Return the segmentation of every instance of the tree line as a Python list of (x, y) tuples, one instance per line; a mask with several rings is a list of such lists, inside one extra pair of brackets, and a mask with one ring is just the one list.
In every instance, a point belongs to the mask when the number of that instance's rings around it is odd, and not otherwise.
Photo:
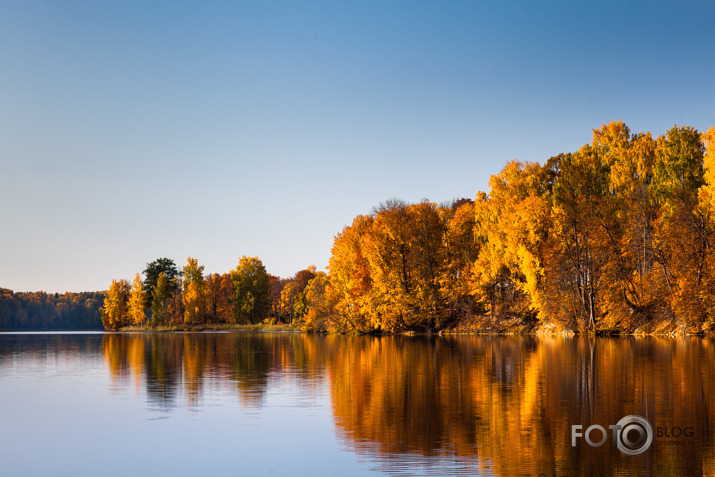
[(11, 331), (34, 330), (102, 330), (99, 309), (105, 297), (104, 292), (59, 293), (31, 292), (14, 292), (8, 289), (0, 288), (0, 330)]
[(269, 309), (271, 282), (275, 278), (268, 275), (259, 258), (243, 256), (235, 269), (222, 275), (217, 273), (204, 275), (204, 265), (199, 265), (197, 259), (189, 257), (180, 271), (172, 259), (161, 258), (148, 263), (143, 273), (144, 281), (138, 272), (132, 284), (125, 280), (113, 280), (100, 311), (105, 329), (116, 329), (129, 325), (148, 325), (158, 326), (178, 324), (235, 323), (258, 323), (265, 317)]
[(594, 131), (592, 141), (575, 152), (556, 155), (543, 164), (512, 161), (489, 181), (489, 193), (479, 192), (475, 201), (465, 200), (441, 206), (425, 201), (413, 205), (390, 200), (367, 215), (358, 217), (335, 238), (325, 293), (312, 304), (318, 312), (308, 316), (305, 326), (315, 330), (372, 332), (376, 331), (439, 330), (475, 315), (489, 316), (494, 322), (535, 320), (567, 329), (595, 332), (632, 331), (654, 322), (667, 323), (679, 330), (694, 332), (711, 331), (715, 322), (715, 258), (712, 247), (715, 215), (715, 127), (702, 134), (690, 126), (675, 127), (655, 139), (650, 133), (632, 134), (624, 122), (611, 122)]
[(113, 282), (102, 310), (105, 327), (114, 328), (130, 323), (254, 323), (265, 320), (293, 324), (309, 331), (352, 332), (440, 331), (479, 316), (491, 323), (530, 322), (566, 329), (593, 332), (633, 331), (653, 323), (665, 323), (672, 329), (694, 332), (707, 332), (715, 326), (715, 259), (711, 245), (715, 223), (715, 127), (703, 134), (689, 126), (677, 126), (655, 138), (649, 133), (633, 134), (623, 122), (611, 122), (593, 131), (593, 140), (576, 151), (551, 157), (544, 164), (512, 161), (489, 181), (489, 191), (448, 204), (408, 203), (393, 198), (375, 208), (370, 214), (358, 216), (335, 237), (327, 274), (309, 267), (288, 280), (270, 276), (257, 258), (243, 257), (234, 271), (203, 277), (203, 267), (190, 257), (181, 272), (166, 258), (148, 264), (143, 282), (138, 274), (132, 285), (122, 280)]
[[(106, 329), (117, 329), (130, 325), (166, 326), (182, 324), (186, 325), (209, 324), (254, 324), (264, 322), (279, 324), (300, 324), (308, 311), (308, 297), (317, 283), (325, 281), (326, 273), (317, 272), (314, 265), (298, 272), (292, 278), (282, 279), (269, 274), (259, 258), (243, 256), (235, 269), (223, 274), (204, 274), (204, 265), (199, 265), (197, 259), (189, 257), (186, 263), (180, 270), (172, 259), (160, 258), (148, 263), (142, 274), (137, 273), (132, 283), (123, 279), (113, 280), (100, 310), (102, 322)], [(312, 288), (308, 286), (314, 278), (318, 278)]]

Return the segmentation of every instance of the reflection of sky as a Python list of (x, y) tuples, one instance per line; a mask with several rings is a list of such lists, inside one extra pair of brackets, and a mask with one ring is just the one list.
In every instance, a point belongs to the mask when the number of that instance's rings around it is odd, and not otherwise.
[(358, 463), (352, 454), (342, 449), (335, 439), (327, 382), (319, 379), (306, 387), (305, 377), (293, 372), (271, 372), (265, 390), (259, 401), (248, 400), (237, 392), (234, 382), (206, 373), (199, 401), (191, 403), (181, 387), (176, 391), (179, 396), (169, 408), (159, 405), (148, 396), (143, 381), (138, 388), (131, 372), (119, 379), (111, 375), (103, 356), (96, 354), (89, 358), (81, 352), (66, 352), (49, 342), (26, 353), (21, 349), (9, 350), (0, 334), (0, 350), (4, 351), (0, 365), (0, 475), (16, 476), (65, 475), (344, 475), (369, 473), (367, 465)]

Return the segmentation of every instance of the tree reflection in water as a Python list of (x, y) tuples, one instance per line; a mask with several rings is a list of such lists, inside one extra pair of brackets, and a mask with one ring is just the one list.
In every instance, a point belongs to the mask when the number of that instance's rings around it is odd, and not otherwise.
[[(446, 458), (472, 474), (480, 468), (499, 475), (652, 473), (697, 475), (715, 467), (715, 455), (710, 430), (715, 428), (715, 386), (713, 375), (715, 346), (707, 339), (523, 337), (370, 337), (287, 334), (194, 333), (186, 334), (106, 334), (103, 339), (104, 359), (115, 381), (143, 383), (153, 404), (171, 408), (182, 395), (190, 406), (198, 406), (205, 386), (228, 385), (245, 405), (262, 407), (268, 387), (286, 376), (309, 388), (327, 380), (338, 437), (344, 445), (392, 473), (417, 465), (437, 471)], [(645, 416), (656, 428), (693, 427), (696, 434), (684, 445), (655, 445), (641, 456), (625, 456), (613, 446), (610, 436), (605, 446), (593, 449), (582, 441), (571, 447), (571, 426), (598, 424), (606, 428), (630, 413)]]

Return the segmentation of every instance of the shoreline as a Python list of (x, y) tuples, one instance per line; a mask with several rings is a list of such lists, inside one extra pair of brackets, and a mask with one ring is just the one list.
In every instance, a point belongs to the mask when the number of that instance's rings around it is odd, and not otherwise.
[(143, 325), (131, 325), (114, 330), (105, 330), (105, 332), (117, 332), (121, 333), (144, 332), (222, 332), (288, 332), (303, 333), (299, 328), (284, 324), (277, 325), (259, 324), (216, 324), (208, 323), (206, 324), (182, 324), (155, 326)]
[(261, 323), (253, 324), (181, 324), (156, 326), (140, 325), (131, 325), (115, 330), (103, 330), (110, 333), (184, 333), (207, 332), (279, 333), (296, 333), (338, 335), (408, 336), (571, 336), (576, 337), (583, 336), (606, 337), (698, 337), (715, 338), (714, 333), (695, 333), (686, 331), (682, 326), (656, 326), (646, 330), (644, 326), (634, 330), (623, 330), (601, 331), (593, 333), (576, 331), (550, 324), (542, 324), (537, 321), (524, 322), (516, 319), (493, 323), (484, 319), (480, 319), (470, 323), (464, 323), (438, 331), (411, 331), (372, 333), (362, 333), (356, 332), (338, 333), (314, 332), (302, 330), (298, 327), (285, 324), (270, 325)]

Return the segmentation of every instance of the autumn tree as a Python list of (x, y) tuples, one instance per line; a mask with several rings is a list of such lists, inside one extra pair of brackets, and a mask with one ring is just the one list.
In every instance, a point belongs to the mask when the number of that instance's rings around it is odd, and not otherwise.
[(334, 295), (338, 328), (363, 332), (409, 330), (428, 330), (440, 328), (448, 316), (441, 280), (445, 254), (444, 241), (445, 226), (439, 207), (426, 201), (412, 205), (396, 200), (391, 200), (377, 207), (371, 216), (360, 216), (335, 239), (330, 265), (330, 293)]
[(145, 305), (146, 299), (144, 295), (143, 286), (139, 273), (137, 273), (133, 282), (132, 288), (130, 292), (128, 303), (128, 318), (130, 322), (136, 325), (140, 325), (143, 324), (146, 318)]
[(400, 202), (384, 204), (379, 208), (372, 224), (362, 240), (363, 253), (368, 261), (372, 286), (370, 300), (375, 312), (371, 324), (375, 330), (394, 331), (404, 329), (432, 329), (444, 319), (444, 310), (439, 281), (444, 253), (443, 245), (444, 225), (435, 204), (424, 201), (410, 205)]
[(444, 239), (447, 229), (446, 224), (442, 217), (443, 210), (435, 204), (423, 199), (420, 203), (411, 205), (408, 209), (408, 214), (413, 217), (415, 236), (413, 242), (414, 259), (413, 264), (417, 285), (415, 289), (415, 294), (417, 298), (415, 314), (419, 316), (417, 327), (431, 331), (441, 329), (449, 317), (444, 294), (440, 282), (446, 262), (447, 251), (445, 247)]
[(370, 274), (369, 263), (362, 250), (362, 238), (372, 226), (374, 219), (371, 215), (359, 215), (335, 237), (329, 264), (329, 276), (330, 282), (329, 293), (335, 301), (335, 307), (338, 318), (335, 324), (336, 331), (368, 332), (372, 330), (371, 321), (375, 311), (371, 306), (371, 301), (373, 281)]
[(131, 287), (127, 281), (122, 279), (117, 281), (113, 279), (104, 302), (103, 306), (100, 310), (102, 321), (105, 329), (116, 330), (129, 324), (128, 307), (129, 296)]
[(609, 327), (619, 327), (621, 322), (633, 321), (634, 317), (647, 318), (658, 312), (661, 280), (654, 272), (653, 228), (658, 209), (651, 190), (655, 149), (655, 142), (649, 133), (633, 135), (625, 124), (619, 121), (609, 123), (594, 131), (593, 147), (608, 169), (608, 194), (606, 198), (609, 206), (606, 211), (613, 225), (608, 232), (609, 256), (604, 289), (605, 314), (609, 315)]
[(178, 277), (177, 277), (169, 281), (169, 295), (168, 304), (166, 308), (166, 312), (169, 323), (177, 324), (185, 322), (185, 309), (183, 296), (184, 292), (182, 284), (182, 280)]
[(655, 259), (662, 271), (669, 293), (669, 302), (672, 311), (683, 326), (692, 328), (705, 321), (704, 285), (710, 280), (706, 260), (710, 246), (709, 233), (706, 215), (698, 207), (699, 189), (705, 184), (704, 173), (704, 148), (699, 132), (692, 128), (676, 126), (658, 138), (654, 165), (652, 187), (654, 196), (659, 203), (660, 213), (655, 226), (654, 237)]
[(340, 324), (335, 309), (335, 302), (334, 295), (329, 293), (330, 282), (327, 274), (323, 272), (318, 272), (308, 283), (304, 290), (307, 312), (303, 319), (301, 326), (302, 330), (317, 332), (332, 332), (340, 330)]
[(228, 323), (232, 322), (234, 318), (233, 305), (233, 287), (228, 273), (221, 275), (215, 273), (206, 277), (205, 283), (206, 314), (208, 322), (217, 323)]
[(204, 282), (205, 286), (205, 294), (206, 318), (208, 322), (218, 322), (217, 315), (218, 304), (220, 297), (220, 292), (221, 276), (217, 273), (206, 275)]
[(699, 190), (699, 202), (701, 209), (706, 210), (708, 214), (712, 215), (715, 211), (715, 127), (713, 127), (701, 135), (701, 137), (705, 153), (703, 157), (703, 184)]
[(577, 152), (552, 158), (547, 165), (555, 170), (557, 174), (553, 187), (551, 220), (553, 224), (544, 259), (547, 265), (545, 272), (546, 295), (543, 301), (547, 315), (585, 330), (595, 331), (601, 316), (600, 302), (605, 280), (604, 268), (607, 264), (610, 223), (610, 217), (605, 211), (604, 199), (608, 193), (607, 168), (593, 148), (586, 144)]
[(233, 286), (235, 301), (234, 310), (237, 323), (258, 323), (266, 316), (270, 308), (270, 279), (261, 261), (256, 257), (250, 257), (242, 256), (235, 270), (231, 271), (230, 275)]
[(203, 274), (204, 266), (199, 266), (197, 260), (188, 256), (187, 263), (183, 269), (183, 285), (184, 291), (183, 295), (184, 313), (184, 323), (201, 323), (205, 322), (206, 310), (205, 295), (204, 297), (205, 285)]
[(501, 172), (490, 179), (490, 196), (482, 196), (475, 204), (475, 234), (480, 245), (478, 258), (474, 263), (474, 293), (489, 305), (489, 310), (493, 317), (510, 315), (523, 316), (539, 313), (542, 304), (541, 283), (544, 272), (541, 253), (549, 225), (550, 205), (548, 201), (549, 184), (547, 171), (537, 163), (521, 163), (514, 161), (507, 164)]
[(362, 239), (362, 250), (369, 264), (369, 271), (372, 283), (370, 298), (370, 305), (374, 312), (370, 318), (372, 328), (379, 331), (395, 331), (414, 324), (412, 311), (415, 282), (410, 261), (411, 255), (411, 241), (414, 236), (412, 228), (414, 224), (409, 220), (407, 203), (394, 201), (383, 204), (377, 210), (372, 225)]
[(152, 292), (152, 301), (151, 305), (152, 319), (152, 325), (157, 326), (165, 323), (168, 313), (167, 309), (170, 292), (169, 282), (164, 272), (161, 272), (158, 277), (156, 284)]
[(703, 169), (703, 179), (704, 183), (699, 190), (698, 209), (703, 218), (706, 236), (708, 238), (704, 268), (706, 272), (703, 278), (703, 286), (701, 292), (701, 300), (707, 316), (701, 326), (701, 331), (711, 331), (715, 326), (715, 255), (710, 239), (715, 231), (715, 128), (711, 128), (701, 135), (701, 139), (705, 149)]
[(271, 276), (269, 277), (270, 289), (270, 301), (271, 305), (270, 310), (270, 315), (274, 322), (290, 322), (290, 316), (286, 316), (281, 305), (281, 295), (285, 286), (292, 280)]
[(472, 267), (478, 256), (479, 248), (475, 239), (475, 209), (474, 200), (462, 199), (441, 210), (440, 214), (445, 225), (444, 240), (444, 262), (439, 279), (440, 293), (444, 297), (449, 319), (455, 320), (476, 314), (480, 310), (470, 290), (470, 285), (472, 281)]
[(308, 310), (308, 307), (304, 291), (308, 284), (316, 275), (316, 268), (312, 265), (306, 269), (297, 272), (295, 276), (286, 282), (280, 294), (280, 303), (279, 308), (282, 315), (288, 317), (290, 323), (300, 323)]

